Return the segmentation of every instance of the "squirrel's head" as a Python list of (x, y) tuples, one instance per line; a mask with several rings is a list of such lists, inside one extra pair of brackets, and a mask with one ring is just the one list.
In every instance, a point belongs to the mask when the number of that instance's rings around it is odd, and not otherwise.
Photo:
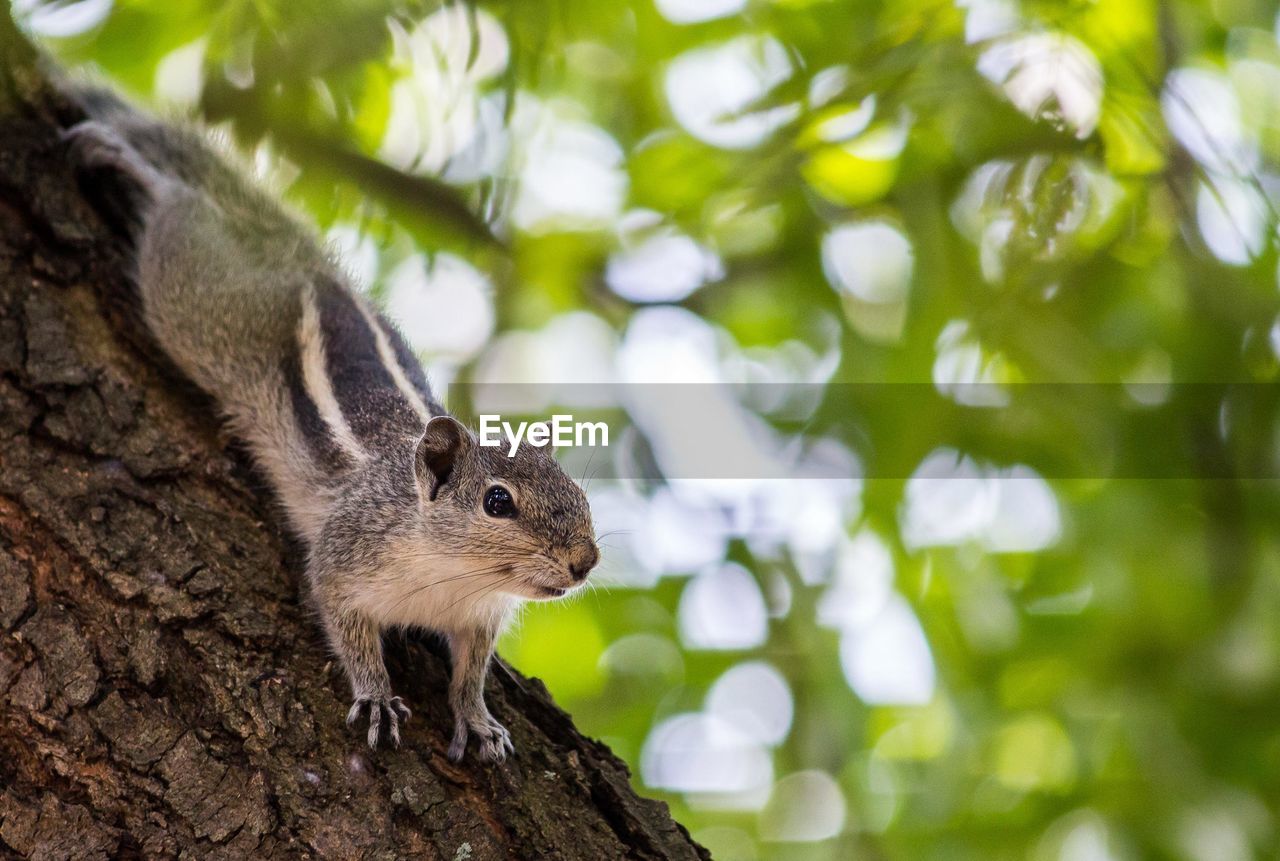
[(453, 417), (438, 416), (430, 420), (415, 453), (415, 470), (424, 518), (433, 534), (468, 563), (468, 569), (500, 575), (495, 590), (525, 598), (545, 600), (561, 597), (583, 583), (600, 558), (587, 499), (580, 486), (565, 473), (548, 450), (524, 445), (510, 458), (503, 449), (480, 446), (473, 435)]

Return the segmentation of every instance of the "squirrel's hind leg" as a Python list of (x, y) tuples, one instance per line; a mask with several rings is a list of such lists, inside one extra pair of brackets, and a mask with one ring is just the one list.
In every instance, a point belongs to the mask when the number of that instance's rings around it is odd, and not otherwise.
[(79, 123), (62, 133), (62, 138), (69, 143), (72, 156), (78, 163), (95, 168), (112, 168), (126, 175), (140, 187), (151, 200), (156, 200), (167, 186), (176, 181), (159, 172), (115, 129), (105, 123), (93, 119)]

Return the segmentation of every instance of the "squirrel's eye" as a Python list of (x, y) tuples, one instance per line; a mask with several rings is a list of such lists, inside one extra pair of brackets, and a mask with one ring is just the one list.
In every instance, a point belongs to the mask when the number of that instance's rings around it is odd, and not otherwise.
[(493, 486), (486, 491), (483, 504), (484, 510), (489, 516), (497, 518), (507, 518), (514, 517), (516, 512), (514, 502), (510, 493), (506, 488), (499, 486)]

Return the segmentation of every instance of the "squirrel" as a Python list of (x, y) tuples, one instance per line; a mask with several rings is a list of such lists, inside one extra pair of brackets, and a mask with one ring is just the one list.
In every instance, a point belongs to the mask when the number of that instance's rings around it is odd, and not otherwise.
[(392, 690), (382, 653), (383, 630), (419, 626), (444, 635), (453, 662), (448, 698), (455, 721), (447, 756), (457, 762), (475, 735), (482, 760), (499, 762), (515, 751), (508, 730), (491, 715), (484, 698), (484, 682), (497, 637), (521, 601), (560, 598), (582, 584), (599, 559), (587, 497), (547, 450), (525, 446), (510, 459), (501, 449), (485, 446), (435, 399), (419, 361), (394, 326), (362, 296), (308, 227), (219, 156), (201, 133), (146, 118), (106, 91), (86, 90), (79, 95), (89, 117), (63, 133), (79, 167), (119, 171), (138, 190), (135, 277), (142, 317), (151, 337), (183, 374), (215, 399), (231, 432), (243, 442), (278, 498), (290, 528), (305, 546), (308, 596), (349, 679), (353, 696), (348, 725), (368, 714), (367, 743), (375, 749), (384, 736), (396, 747), (410, 710)]

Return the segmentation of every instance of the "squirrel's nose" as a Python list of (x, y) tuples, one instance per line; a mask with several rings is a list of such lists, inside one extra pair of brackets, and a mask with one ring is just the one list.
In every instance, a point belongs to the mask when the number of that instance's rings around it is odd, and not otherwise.
[(597, 548), (592, 544), (572, 562), (568, 566), (572, 578), (576, 581), (580, 581), (586, 578), (591, 569), (598, 563), (599, 555)]

